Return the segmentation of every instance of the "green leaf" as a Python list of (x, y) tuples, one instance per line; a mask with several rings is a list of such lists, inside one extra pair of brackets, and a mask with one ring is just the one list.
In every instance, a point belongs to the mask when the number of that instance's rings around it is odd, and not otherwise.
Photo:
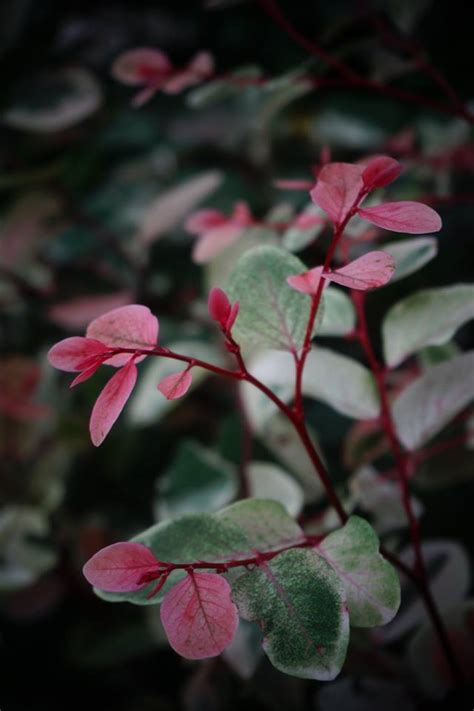
[(450, 359), (459, 354), (460, 351), (456, 343), (451, 341), (441, 345), (428, 346), (424, 348), (417, 354), (417, 359), (423, 371), (428, 368)]
[(231, 553), (234, 558), (238, 555), (247, 556), (256, 549), (261, 552), (276, 549), (302, 540), (303, 534), (301, 528), (288, 514), (282, 504), (275, 501), (260, 499), (244, 499), (229, 506), (215, 515), (216, 519), (220, 522), (224, 521), (226, 525), (235, 526), (241, 537), (246, 541), (242, 551), (237, 548)]
[(351, 516), (344, 527), (328, 535), (316, 549), (333, 568), (344, 585), (351, 625), (362, 627), (371, 627), (388, 623), (395, 616), (400, 604), (400, 584), (395, 569), (379, 554), (379, 539), (370, 524), (358, 516)]
[(330, 286), (325, 288), (323, 297), (324, 307), (322, 322), (318, 328), (318, 336), (344, 336), (350, 333), (354, 329), (356, 321), (355, 309), (351, 300), (346, 293), (340, 289)]
[(436, 256), (437, 252), (437, 242), (436, 238), (430, 237), (420, 237), (419, 238), (399, 240), (395, 242), (383, 243), (383, 250), (387, 252), (393, 256), (396, 264), (395, 271), (389, 283), (397, 281), (419, 270)]
[(169, 468), (157, 483), (158, 494), (154, 508), (158, 519), (162, 520), (188, 513), (196, 513), (216, 511), (230, 502), (237, 494), (238, 484), (236, 471), (234, 466), (222, 459), (219, 455), (195, 442), (185, 441), (179, 449), (177, 455)]
[(349, 623), (342, 584), (330, 566), (313, 551), (306, 549), (294, 549), (282, 553), (269, 562), (241, 575), (232, 585), (232, 597), (244, 619), (258, 623), (264, 635), (263, 647), (273, 665), (281, 671), (297, 677), (331, 681), (339, 673), (345, 658), (349, 635)]
[(394, 402), (392, 412), (398, 436), (405, 448), (411, 451), (422, 446), (446, 425), (474, 399), (474, 351), (470, 351), (431, 367), (420, 377), (403, 390)]
[(386, 364), (394, 368), (410, 355), (428, 345), (437, 345), (446, 343), (463, 324), (474, 317), (474, 285), (461, 284), (452, 286), (422, 290), (413, 294), (394, 305), (388, 312), (382, 326)]
[(306, 267), (297, 257), (282, 249), (271, 246), (262, 246), (248, 251), (239, 259), (231, 274), (227, 290), (232, 301), (240, 300), (240, 311), (234, 327), (235, 339), (244, 346), (251, 345), (258, 345), (281, 350), (296, 351), (303, 345), (307, 322), (309, 317), (310, 301), (307, 296), (292, 289), (286, 282), (288, 276), (305, 271)]
[[(299, 526), (286, 512), (282, 505), (276, 502), (254, 499), (247, 499), (236, 503), (215, 514), (208, 513), (184, 515), (175, 519), (156, 524), (130, 540), (144, 544), (150, 548), (158, 560), (179, 563), (191, 563), (199, 560), (210, 561), (225, 561), (230, 559), (251, 557), (255, 548), (261, 551), (275, 550), (301, 540), (302, 532)], [(126, 601), (141, 605), (160, 603), (166, 591), (183, 577), (183, 571), (173, 571), (159, 594), (148, 600), (147, 595), (153, 590), (154, 582), (135, 592), (111, 593), (94, 590), (102, 599), (113, 602)]]

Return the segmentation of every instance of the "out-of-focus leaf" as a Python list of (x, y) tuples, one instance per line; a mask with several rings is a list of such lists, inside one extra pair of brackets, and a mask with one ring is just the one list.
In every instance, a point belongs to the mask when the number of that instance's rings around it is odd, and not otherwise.
[[(427, 569), (431, 592), (438, 607), (442, 612), (459, 603), (463, 600), (470, 586), (470, 573), (469, 562), (466, 552), (459, 544), (452, 541), (442, 539), (434, 541), (426, 541), (421, 547)], [(403, 577), (402, 582), (402, 603), (397, 617), (391, 622), (379, 630), (380, 638), (386, 643), (390, 643), (400, 638), (420, 623), (429, 621), (428, 613), (412, 584)], [(406, 565), (413, 566), (413, 548), (409, 546), (401, 551), (399, 557)]]
[(177, 186), (159, 195), (157, 199), (151, 203), (144, 212), (136, 239), (141, 246), (146, 247), (178, 225), (196, 205), (207, 197), (218, 188), (222, 181), (222, 175), (216, 171), (210, 171), (191, 178)]
[(64, 68), (55, 74), (33, 77), (29, 86), (25, 87), (15, 103), (3, 113), (3, 120), (8, 126), (36, 133), (52, 133), (64, 130), (76, 125), (97, 111), (102, 103), (102, 92), (99, 84), (94, 76), (86, 68)]
[[(376, 417), (379, 411), (379, 401), (373, 377), (367, 369), (356, 361), (325, 348), (321, 347), (309, 352), (306, 362), (302, 382), (302, 391), (305, 396), (323, 401), (341, 413), (353, 418), (370, 419)], [(269, 351), (259, 355), (249, 365), (250, 372), (267, 385), (286, 403), (290, 402), (294, 394), (294, 363), (291, 355), (277, 351)], [(256, 431), (261, 431), (268, 419), (274, 414), (276, 407), (262, 392), (248, 383), (242, 383), (242, 390), (250, 420)]]
[(390, 283), (397, 281), (419, 270), (436, 256), (437, 252), (437, 239), (430, 237), (421, 237), (417, 238), (401, 240), (394, 242), (383, 243), (383, 249), (394, 257), (396, 264), (395, 271), (391, 279)]
[[(411, 667), (424, 693), (432, 698), (441, 699), (454, 684), (451, 671), (448, 666), (438, 640), (434, 632), (432, 625), (428, 622), (421, 627), (410, 641), (407, 656)], [(442, 615), (443, 622), (448, 634), (452, 648), (466, 682), (472, 682), (474, 678), (474, 635), (473, 624), (474, 600), (470, 599), (459, 603), (448, 610)]]
[(249, 495), (256, 498), (270, 499), (281, 503), (292, 517), (297, 517), (301, 512), (303, 505), (303, 494), (302, 490), (296, 481), (277, 465), (271, 463), (252, 461), (247, 467), (246, 473), (249, 489)]
[(411, 451), (420, 447), (435, 435), (474, 399), (474, 350), (457, 356), (432, 367), (403, 390), (393, 403), (392, 411), (398, 436), (405, 447)]
[[(373, 525), (380, 535), (394, 530), (407, 528), (408, 524), (407, 515), (402, 500), (398, 483), (384, 479), (372, 466), (363, 466), (356, 471), (349, 481), (349, 487), (354, 503), (373, 518)], [(411, 504), (415, 517), (419, 518), (423, 511), (422, 505), (415, 497), (411, 497)]]
[(428, 345), (438, 345), (446, 343), (463, 324), (474, 317), (474, 285), (459, 284), (453, 286), (422, 290), (405, 298), (393, 306), (386, 315), (382, 326), (385, 358), (390, 367), (396, 366), (413, 353)]
[(234, 466), (224, 460), (211, 450), (191, 441), (186, 441), (181, 445), (175, 458), (168, 469), (157, 481), (157, 494), (154, 507), (157, 519), (162, 520), (175, 517), (185, 513), (209, 512), (216, 511), (226, 505), (235, 497), (238, 487), (237, 475)]
[(262, 76), (262, 71), (258, 66), (249, 65), (233, 71), (229, 78), (218, 79), (210, 81), (188, 93), (187, 98), (188, 105), (194, 108), (202, 108), (230, 98), (238, 95), (246, 88), (247, 81), (256, 81)]
[[(292, 252), (298, 252), (304, 249), (310, 244), (318, 238), (325, 225), (325, 216), (323, 211), (316, 205), (310, 202), (299, 216), (301, 223), (300, 227), (297, 220), (294, 221), (295, 223), (287, 229), (283, 235), (282, 246)], [(314, 217), (321, 218), (321, 221), (307, 227), (304, 226), (304, 219)]]

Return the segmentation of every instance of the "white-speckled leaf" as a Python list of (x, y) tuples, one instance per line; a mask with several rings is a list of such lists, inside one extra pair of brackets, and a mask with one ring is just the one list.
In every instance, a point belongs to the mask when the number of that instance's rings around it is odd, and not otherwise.
[(409, 356), (427, 345), (437, 345), (446, 343), (463, 324), (474, 317), (474, 285), (459, 284), (452, 286), (422, 290), (405, 298), (393, 306), (386, 315), (382, 326), (385, 358), (387, 364), (391, 367), (396, 366)]
[(474, 351), (469, 351), (430, 368), (421, 376), (402, 391), (393, 404), (392, 411), (398, 436), (405, 448), (412, 451), (422, 446), (446, 425), (474, 399)]
[(234, 326), (234, 334), (237, 341), (243, 346), (258, 345), (285, 351), (297, 351), (303, 344), (310, 308), (310, 301), (307, 296), (296, 291), (289, 286), (286, 280), (288, 276), (306, 271), (306, 267), (297, 257), (282, 249), (271, 246), (261, 246), (246, 252), (239, 260), (231, 273), (227, 288), (229, 298), (233, 301), (240, 300), (240, 312)]
[(242, 617), (259, 625), (264, 635), (263, 648), (273, 665), (282, 672), (302, 678), (325, 680), (334, 679), (340, 671), (344, 662), (349, 636), (349, 622), (342, 583), (329, 565), (313, 551), (306, 549), (293, 549), (280, 554), (271, 561), (241, 575), (232, 585), (232, 596)]
[(370, 524), (358, 516), (351, 516), (344, 527), (328, 535), (315, 549), (333, 568), (343, 584), (345, 590), (351, 625), (362, 627), (371, 627), (385, 624), (393, 619), (400, 605), (400, 585), (398, 577), (394, 569), (379, 553), (379, 540)]

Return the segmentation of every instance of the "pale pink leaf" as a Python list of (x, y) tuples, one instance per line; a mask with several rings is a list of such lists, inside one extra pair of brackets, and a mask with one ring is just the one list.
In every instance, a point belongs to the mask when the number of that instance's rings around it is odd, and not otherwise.
[(181, 92), (186, 88), (198, 84), (212, 74), (214, 67), (214, 62), (212, 56), (207, 52), (199, 52), (187, 66), (180, 70), (173, 73), (163, 86), (163, 91), (167, 93), (174, 94)]
[(195, 263), (200, 264), (209, 262), (218, 254), (226, 248), (233, 244), (240, 236), (243, 228), (228, 221), (221, 226), (213, 228), (198, 238), (192, 250), (192, 258)]
[(108, 347), (98, 340), (93, 338), (77, 337), (71, 337), (63, 340), (52, 346), (48, 353), (48, 359), (51, 365), (56, 368), (68, 372), (77, 372), (91, 366), (94, 360), (108, 352)]
[(302, 179), (278, 179), (272, 182), (276, 188), (284, 190), (311, 190), (314, 185), (314, 181), (309, 181)]
[(112, 66), (112, 76), (120, 82), (130, 85), (138, 85), (153, 82), (168, 75), (173, 68), (166, 54), (160, 50), (149, 48), (138, 48), (126, 52), (120, 55), (115, 61)]
[(213, 56), (209, 52), (205, 51), (199, 51), (190, 62), (188, 66), (189, 70), (198, 76), (202, 79), (207, 77), (214, 72), (215, 65)]
[(293, 225), (295, 227), (302, 230), (308, 229), (317, 225), (323, 224), (326, 220), (319, 215), (315, 215), (308, 213), (302, 213), (294, 220)]
[(287, 283), (294, 289), (303, 293), (310, 295), (316, 294), (321, 277), (323, 273), (323, 267), (319, 266), (300, 274), (287, 277)]
[[(135, 304), (114, 309), (92, 321), (87, 329), (87, 336), (98, 340), (108, 346), (118, 348), (134, 348), (148, 350), (152, 350), (156, 345), (158, 337), (159, 326), (157, 318), (153, 315), (147, 307)], [(106, 361), (106, 364), (120, 367), (129, 361), (130, 357), (129, 353), (114, 356)], [(142, 360), (145, 356), (140, 356), (135, 362)]]
[(139, 108), (146, 104), (149, 100), (153, 97), (160, 87), (157, 83), (153, 84), (148, 84), (135, 95), (132, 100), (131, 104), (133, 108)]
[(192, 383), (192, 375), (190, 370), (186, 370), (178, 373), (171, 374), (162, 379), (158, 386), (158, 390), (169, 400), (174, 400), (184, 396), (189, 389)]
[(409, 201), (394, 202), (386, 203), (374, 207), (358, 210), (359, 216), (377, 226), (391, 231), (414, 234), (422, 234), (436, 232), (440, 230), (442, 226), (441, 218), (432, 208), (421, 203)]
[(324, 278), (352, 289), (364, 291), (370, 289), (380, 287), (387, 283), (393, 275), (395, 268), (395, 260), (389, 253), (381, 251), (372, 251), (353, 261), (346, 266), (331, 272), (324, 273)]
[(98, 551), (83, 567), (83, 573), (88, 582), (99, 589), (108, 592), (126, 592), (138, 590), (148, 583), (139, 583), (143, 575), (157, 569), (159, 563), (149, 548), (140, 543), (126, 542), (120, 542), (108, 546)]
[(252, 215), (250, 210), (247, 204), (243, 201), (237, 201), (234, 206), (233, 211), (230, 217), (231, 224), (238, 225), (244, 227), (250, 226), (252, 223)]
[(130, 303), (132, 299), (132, 292), (128, 291), (121, 291), (113, 293), (78, 297), (73, 299), (55, 304), (48, 309), (48, 317), (54, 323), (66, 329), (75, 330), (85, 328), (92, 320), (105, 313), (113, 309)]
[(100, 445), (108, 434), (119, 416), (131, 394), (135, 385), (137, 377), (137, 368), (132, 358), (126, 365), (115, 373), (105, 386), (96, 401), (92, 411), (89, 426), (92, 443), (96, 446)]
[(179, 654), (188, 659), (202, 659), (219, 655), (232, 640), (239, 624), (237, 610), (231, 599), (231, 589), (224, 577), (213, 573), (193, 573), (174, 586), (165, 596), (161, 606), (160, 614), (162, 623), (171, 646)]
[(356, 164), (342, 163), (330, 163), (324, 166), (319, 173), (316, 185), (310, 193), (313, 201), (326, 212), (335, 224), (339, 224), (344, 220), (351, 208), (355, 205), (364, 186), (362, 178), (364, 167)]
[(399, 177), (402, 168), (399, 162), (394, 159), (387, 156), (377, 156), (370, 160), (366, 165), (363, 172), (362, 177), (365, 186), (371, 190), (377, 188), (383, 187), (391, 183)]
[(227, 218), (219, 211), (214, 209), (202, 209), (191, 214), (187, 219), (185, 223), (185, 228), (189, 233), (198, 235), (227, 222)]

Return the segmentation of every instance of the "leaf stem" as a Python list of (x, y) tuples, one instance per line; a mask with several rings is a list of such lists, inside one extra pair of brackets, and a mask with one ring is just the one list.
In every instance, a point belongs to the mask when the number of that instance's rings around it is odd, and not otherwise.
[(386, 384), (387, 369), (378, 361), (371, 342), (365, 311), (365, 292), (351, 291), (351, 296), (357, 313), (358, 323), (356, 330), (356, 335), (363, 349), (375, 380), (380, 399), (381, 407), (380, 421), (391, 447), (396, 465), (403, 505), (409, 523), (410, 535), (414, 553), (414, 568), (412, 580), (416, 583), (422, 597), (443, 650), (455, 683), (462, 683), (463, 677), (460, 666), (453, 649), (446, 629), (430, 589), (428, 576), (422, 552), (419, 524), (413, 509), (409, 486), (410, 462), (399, 443), (391, 411)]

